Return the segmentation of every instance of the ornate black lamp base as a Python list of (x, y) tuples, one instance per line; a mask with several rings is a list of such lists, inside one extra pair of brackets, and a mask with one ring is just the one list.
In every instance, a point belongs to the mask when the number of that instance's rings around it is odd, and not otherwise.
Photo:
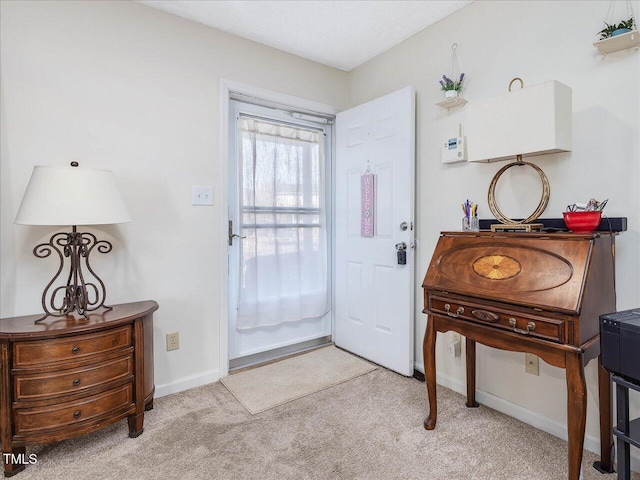
[[(49, 242), (37, 245), (33, 251), (34, 255), (39, 258), (46, 258), (53, 252), (58, 254), (60, 262), (58, 270), (46, 287), (42, 295), (42, 306), (45, 314), (34, 322), (38, 323), (48, 317), (59, 317), (64, 316), (74, 311), (87, 318), (89, 313), (100, 308), (112, 309), (105, 305), (106, 291), (105, 285), (92, 269), (89, 262), (89, 257), (94, 248), (104, 255), (112, 250), (112, 244), (104, 240), (97, 240), (96, 236), (90, 233), (78, 233), (75, 225), (70, 233), (57, 233), (51, 236)], [(69, 271), (65, 285), (53, 286), (64, 269), (65, 259), (68, 259)], [(88, 272), (83, 272), (82, 263)], [(91, 276), (85, 279), (86, 274)]]

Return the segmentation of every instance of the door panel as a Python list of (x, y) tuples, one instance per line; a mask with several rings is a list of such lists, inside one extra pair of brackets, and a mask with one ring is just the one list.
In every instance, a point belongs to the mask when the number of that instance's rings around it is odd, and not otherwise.
[(393, 170), (394, 166), (390, 163), (377, 165), (374, 171), (377, 179), (376, 206), (377, 210), (378, 226), (376, 234), (383, 238), (391, 239), (393, 234), (393, 228), (392, 224), (393, 220), (393, 213), (392, 211), (394, 203), (393, 192)]
[[(413, 375), (414, 285), (414, 255), (411, 246), (413, 242), (415, 143), (414, 123), (415, 113), (415, 92), (411, 86), (401, 90), (338, 114), (336, 122), (336, 217), (335, 344), (404, 375)], [(373, 173), (375, 190), (374, 237), (361, 237), (361, 189), (360, 177), (367, 171)], [(398, 265), (395, 244), (404, 241), (407, 246), (407, 265)], [(404, 221), (409, 226), (405, 231), (399, 227)]]
[(357, 323), (362, 324), (362, 311), (361, 307), (362, 289), (362, 263), (348, 262), (347, 285), (347, 294), (348, 308), (347, 317), (348, 319)]
[[(260, 356), (260, 360), (268, 360), (271, 351), (275, 357), (286, 351), (295, 351), (294, 346), (301, 344), (311, 345), (315, 339), (324, 343), (332, 333), (332, 314), (328, 313), (322, 317), (249, 329), (237, 329), (237, 313), (239, 292), (240, 252), (240, 243), (243, 239), (235, 238), (232, 245), (228, 247), (229, 263), (229, 299), (228, 348), (230, 364), (235, 368), (242, 366), (245, 359), (252, 364), (257, 355), (267, 352)], [(240, 232), (242, 222), (239, 199), (241, 194), (239, 181), (236, 122), (239, 115), (246, 114), (291, 124), (293, 118), (278, 110), (249, 104), (231, 99), (229, 111), (229, 143), (230, 147), (229, 162), (229, 219), (233, 221), (234, 233)], [(326, 125), (325, 162), (330, 165), (331, 128)], [(317, 128), (316, 124), (297, 120), (294, 122)], [(326, 173), (329, 179), (330, 169)]]

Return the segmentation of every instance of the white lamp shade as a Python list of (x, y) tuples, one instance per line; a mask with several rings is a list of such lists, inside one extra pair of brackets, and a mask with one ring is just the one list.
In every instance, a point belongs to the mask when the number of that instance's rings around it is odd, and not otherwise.
[(67, 167), (35, 166), (14, 223), (26, 225), (94, 225), (122, 223), (132, 221), (117, 186), (112, 172), (108, 170)]
[(485, 162), (514, 159), (520, 154), (524, 157), (572, 151), (572, 92), (571, 88), (557, 81), (551, 81), (545, 83), (517, 90), (502, 96), (469, 103), (467, 110), (468, 158), (470, 162)]

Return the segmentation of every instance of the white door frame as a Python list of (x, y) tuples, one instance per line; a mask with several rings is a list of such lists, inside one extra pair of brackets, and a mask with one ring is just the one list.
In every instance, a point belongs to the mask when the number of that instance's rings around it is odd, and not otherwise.
[(218, 198), (219, 212), (219, 292), (219, 378), (227, 377), (229, 370), (228, 347), (228, 314), (229, 310), (228, 299), (228, 254), (227, 250), (228, 210), (228, 191), (227, 187), (229, 142), (229, 101), (232, 93), (254, 98), (292, 108), (330, 115), (335, 115), (340, 111), (337, 107), (233, 81), (220, 79), (219, 154)]

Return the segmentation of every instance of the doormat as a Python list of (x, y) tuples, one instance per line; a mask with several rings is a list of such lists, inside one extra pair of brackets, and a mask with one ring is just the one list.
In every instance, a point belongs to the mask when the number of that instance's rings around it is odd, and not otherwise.
[(230, 375), (220, 380), (229, 391), (250, 413), (254, 415), (275, 407), (333, 386), (375, 370), (376, 366), (333, 346), (329, 346), (260, 367)]

